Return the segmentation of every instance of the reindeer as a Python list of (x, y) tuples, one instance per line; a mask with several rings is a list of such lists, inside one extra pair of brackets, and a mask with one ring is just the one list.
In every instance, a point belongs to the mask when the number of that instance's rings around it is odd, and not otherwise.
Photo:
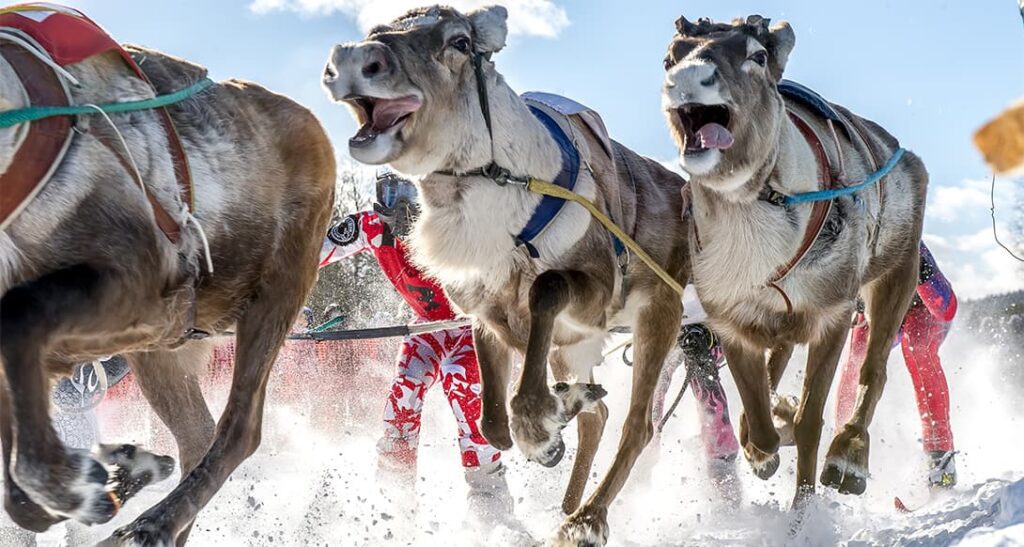
[[(530, 244), (516, 245), (515, 236), (525, 228), (542, 199), (521, 186), (527, 176), (554, 182), (566, 166), (554, 135), (502, 78), (489, 58), (505, 46), (507, 10), (496, 6), (465, 13), (442, 7), (416, 9), (388, 24), (372, 29), (364, 41), (336, 46), (330, 54), (322, 82), (331, 97), (351, 108), (361, 127), (348, 143), (352, 158), (367, 164), (388, 164), (413, 178), (420, 189), (422, 211), (411, 240), (418, 262), (441, 282), (455, 304), (474, 319), (474, 336), (483, 378), (482, 432), (493, 445), (506, 451), (515, 442), (528, 459), (552, 467), (565, 453), (560, 431), (578, 414), (580, 446), (562, 508), (570, 515), (561, 526), (555, 542), (574, 545), (604, 544), (608, 536), (607, 509), (622, 487), (636, 459), (652, 436), (651, 399), (661, 366), (678, 333), (681, 311), (680, 296), (638, 260), (619, 260), (608, 232), (579, 205), (570, 202)], [(573, 120), (574, 145), (583, 158), (575, 189), (611, 216), (680, 284), (689, 278), (688, 252), (679, 189), (684, 181), (659, 165), (610, 140), (606, 151), (599, 135)], [(607, 414), (601, 387), (593, 384), (593, 367), (601, 362), (601, 348), (609, 328), (619, 324), (633, 327), (636, 351), (630, 407), (613, 465), (585, 504), (578, 505)], [(509, 414), (506, 399), (511, 349), (525, 356)], [(547, 384), (547, 362), (559, 382), (552, 391)]]
[[(234, 469), (258, 448), (266, 383), (277, 352), (316, 277), (317, 252), (331, 212), (336, 161), (329, 140), (314, 115), (291, 100), (252, 83), (232, 80), (210, 86), (191, 98), (168, 107), (193, 174), (195, 206), (190, 217), (176, 177), (168, 138), (156, 110), (78, 118), (71, 147), (39, 194), (0, 233), (0, 382), (0, 416), (6, 511), (18, 525), (38, 533), (67, 518), (90, 524), (108, 522), (135, 491), (172, 473), (173, 458), (154, 455), (132, 445), (101, 446), (91, 452), (65, 448), (49, 422), (49, 378), (69, 372), (73, 364), (117, 353), (125, 353), (146, 398), (177, 440), (182, 481), (165, 499), (113, 534), (110, 543), (148, 545), (183, 544), (196, 514), (210, 501)], [(65, 67), (80, 85), (69, 88), (73, 105), (102, 104), (172, 93), (206, 77), (204, 68), (148, 49), (131, 48), (154, 87), (130, 73), (118, 51), (107, 52)], [(201, 394), (199, 373), (208, 360), (209, 344), (198, 339), (231, 329), (237, 332), (237, 356), (229, 400), (216, 426)], [(0, 38), (0, 105), (9, 110), (30, 106), (11, 55), (29, 55)], [(13, 159), (26, 125), (0, 129), (0, 169), (8, 173), (26, 167)], [(159, 209), (180, 232), (173, 240), (155, 220)], [(206, 264), (204, 247), (212, 254)]]
[[(725, 354), (744, 406), (739, 428), (745, 455), (759, 477), (769, 478), (779, 466), (780, 432), (797, 446), (797, 507), (813, 492), (824, 407), (858, 295), (864, 299), (872, 326), (866, 360), (860, 377), (858, 403), (851, 420), (837, 433), (826, 456), (821, 482), (844, 493), (862, 494), (868, 474), (869, 427), (886, 378), (885, 364), (894, 338), (914, 291), (928, 175), (919, 157), (901, 150), (896, 139), (876, 124), (838, 106), (783, 98), (780, 81), (796, 37), (786, 21), (769, 28), (767, 19), (753, 16), (729, 24), (679, 19), (664, 62), (667, 72), (661, 94), (669, 129), (680, 151), (680, 164), (689, 175), (693, 223), (691, 242), (694, 281), (713, 328), (722, 336)], [(819, 181), (835, 180), (842, 186), (866, 180), (889, 157), (899, 161), (878, 184), (835, 199), (806, 204), (792, 203), (792, 196), (819, 190)], [(796, 407), (773, 395), (795, 344), (809, 344), (802, 397)], [(782, 426), (777, 432), (772, 414)]]

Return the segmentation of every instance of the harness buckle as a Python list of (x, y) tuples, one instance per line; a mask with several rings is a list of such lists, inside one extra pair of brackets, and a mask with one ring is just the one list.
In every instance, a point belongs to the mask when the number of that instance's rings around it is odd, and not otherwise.
[(185, 338), (188, 340), (202, 340), (208, 338), (211, 334), (208, 332), (200, 329), (194, 328), (190, 328), (185, 331)]
[(502, 186), (512, 185), (526, 187), (528, 181), (514, 177), (509, 170), (498, 165), (494, 161), (481, 169), (481, 174), (486, 177), (494, 181), (497, 185)]
[(785, 206), (787, 196), (771, 188), (766, 188), (759, 197), (764, 201), (776, 206)]

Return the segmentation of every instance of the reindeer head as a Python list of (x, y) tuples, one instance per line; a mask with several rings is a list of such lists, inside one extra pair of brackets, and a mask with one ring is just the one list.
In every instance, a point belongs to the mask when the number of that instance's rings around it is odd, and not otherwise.
[(733, 190), (747, 181), (757, 167), (763, 164), (774, 151), (785, 112), (783, 101), (775, 86), (782, 77), (787, 59), (795, 43), (795, 36), (788, 23), (782, 22), (770, 28), (768, 19), (753, 15), (743, 20), (736, 20), (730, 24), (701, 19), (693, 24), (681, 16), (676, 22), (677, 33), (673, 38), (665, 58), (666, 77), (662, 92), (662, 103), (671, 132), (680, 150), (680, 164), (697, 182), (719, 191)]
[(391, 163), (397, 170), (412, 174), (423, 174), (443, 168), (448, 161), (460, 159), (487, 140), (487, 130), (478, 100), (475, 61), (490, 78), (494, 76), (493, 65), (485, 58), (504, 47), (507, 32), (505, 7), (493, 6), (462, 14), (451, 8), (435, 6), (413, 10), (389, 24), (373, 28), (364, 41), (334, 46), (323, 75), (323, 85), (332, 98), (349, 106), (361, 127), (349, 141), (349, 152), (356, 160), (370, 164)]

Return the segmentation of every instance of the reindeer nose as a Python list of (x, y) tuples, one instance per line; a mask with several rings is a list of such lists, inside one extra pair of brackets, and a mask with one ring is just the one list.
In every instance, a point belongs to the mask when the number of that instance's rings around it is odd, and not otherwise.
[(365, 80), (370, 80), (382, 78), (392, 74), (394, 66), (389, 48), (384, 44), (372, 42), (364, 43), (341, 44), (334, 47), (324, 70), (323, 79), (324, 84), (332, 84), (339, 81), (350, 81), (360, 77)]
[(717, 67), (714, 67), (711, 73), (699, 81), (700, 85), (706, 87), (710, 87), (716, 83), (718, 74)]
[(326, 65), (324, 70), (323, 77), (323, 81), (326, 83), (330, 83), (336, 81), (338, 77), (338, 73), (333, 63), (329, 61)]
[(388, 60), (388, 51), (385, 46), (373, 44), (368, 44), (369, 49), (365, 54), (365, 58), (361, 70), (362, 75), (367, 79), (371, 79), (391, 73), (391, 66)]

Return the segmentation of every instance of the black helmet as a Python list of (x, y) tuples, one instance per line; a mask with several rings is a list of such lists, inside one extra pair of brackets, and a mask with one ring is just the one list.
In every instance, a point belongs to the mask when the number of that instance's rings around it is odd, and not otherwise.
[(376, 200), (374, 204), (374, 209), (383, 222), (389, 226), (393, 234), (400, 237), (408, 235), (412, 225), (419, 213), (419, 208), (417, 204), (417, 192), (415, 186), (409, 181), (400, 177), (391, 171), (385, 171), (377, 174), (376, 187)]

